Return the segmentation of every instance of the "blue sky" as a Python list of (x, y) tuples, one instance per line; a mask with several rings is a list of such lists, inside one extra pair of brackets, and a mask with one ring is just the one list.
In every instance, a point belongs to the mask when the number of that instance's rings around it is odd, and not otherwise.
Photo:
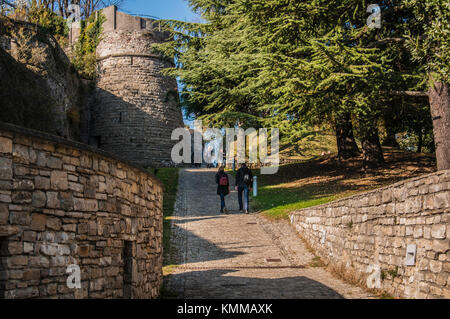
[(158, 17), (162, 19), (173, 19), (185, 21), (190, 22), (200, 22), (199, 18), (190, 8), (186, 0), (125, 0), (125, 4), (120, 7), (124, 11), (128, 11), (134, 14), (141, 15), (150, 15)]

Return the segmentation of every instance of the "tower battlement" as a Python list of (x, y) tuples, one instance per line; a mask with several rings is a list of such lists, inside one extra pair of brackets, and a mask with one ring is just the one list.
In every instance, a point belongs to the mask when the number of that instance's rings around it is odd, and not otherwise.
[(159, 24), (157, 20), (132, 16), (118, 11), (114, 5), (103, 10), (102, 14), (106, 17), (100, 42), (97, 47), (97, 87), (95, 96), (90, 105), (90, 139), (89, 143), (138, 165), (155, 167), (172, 166), (171, 155), (171, 150), (174, 144), (171, 140), (172, 131), (176, 128), (184, 127), (177, 91), (177, 84), (175, 78), (162, 74), (162, 70), (174, 66), (173, 62), (155, 53), (151, 45), (160, 43), (168, 39), (169, 33), (160, 31)]

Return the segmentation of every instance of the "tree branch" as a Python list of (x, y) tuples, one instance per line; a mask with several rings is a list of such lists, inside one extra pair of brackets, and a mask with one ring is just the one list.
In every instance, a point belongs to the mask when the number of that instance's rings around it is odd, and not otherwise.
[[(373, 42), (368, 44), (367, 48), (371, 48), (380, 46), (390, 42), (401, 43), (405, 42), (408, 39), (404, 38), (400, 38), (389, 37), (391, 38), (387, 38), (377, 41)], [(419, 35), (419, 40), (423, 40), (426, 39), (426, 35), (421, 35), (420, 37)]]
[(422, 97), (428, 97), (428, 93), (427, 92), (419, 91), (391, 91), (387, 92), (382, 92), (390, 95), (399, 96), (405, 96)]

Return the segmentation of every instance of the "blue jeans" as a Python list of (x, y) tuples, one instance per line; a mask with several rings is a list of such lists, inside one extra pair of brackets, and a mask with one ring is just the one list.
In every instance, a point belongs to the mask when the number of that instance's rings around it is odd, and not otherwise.
[[(249, 187), (245, 185), (246, 186), (239, 186), (238, 189), (238, 193), (239, 209), (242, 210), (248, 211), (249, 207)], [(242, 196), (244, 193), (244, 203), (242, 197)]]
[(220, 195), (221, 205), (221, 211), (223, 211), (225, 207), (225, 196), (222, 192)]

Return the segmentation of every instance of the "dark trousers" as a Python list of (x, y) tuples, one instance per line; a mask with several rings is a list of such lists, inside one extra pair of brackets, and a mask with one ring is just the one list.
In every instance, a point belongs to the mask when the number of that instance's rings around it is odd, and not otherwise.
[(225, 207), (225, 196), (222, 192), (220, 195), (221, 205), (221, 211), (222, 213)]
[[(242, 210), (244, 210), (243, 209), (247, 211), (249, 208), (249, 187), (245, 185), (246, 186), (239, 186), (238, 189), (238, 193), (239, 209)], [(244, 195), (244, 202), (242, 196), (242, 195)]]

